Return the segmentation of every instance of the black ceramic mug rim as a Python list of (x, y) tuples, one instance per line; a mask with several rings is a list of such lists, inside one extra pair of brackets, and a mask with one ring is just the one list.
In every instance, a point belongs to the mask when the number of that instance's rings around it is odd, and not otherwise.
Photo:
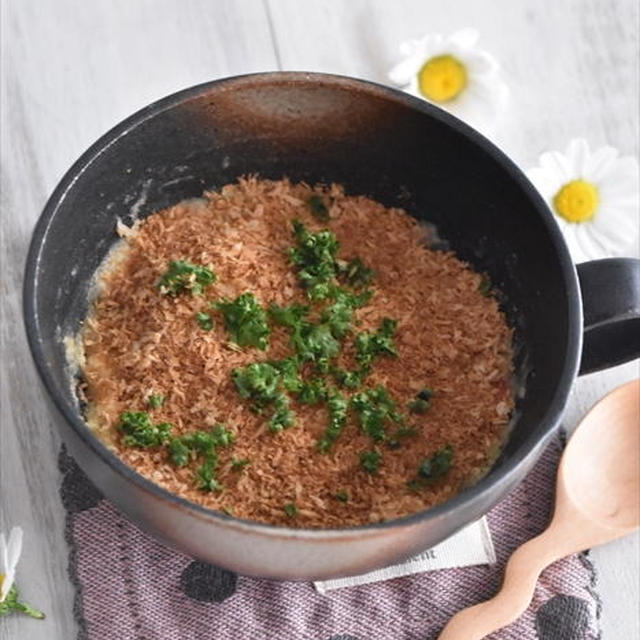
[[(496, 484), (509, 483), (520, 467), (532, 456), (537, 456), (555, 431), (571, 386), (577, 374), (582, 342), (582, 306), (576, 271), (558, 226), (545, 202), (519, 168), (497, 147), (478, 132), (445, 111), (423, 100), (380, 84), (340, 75), (305, 72), (266, 72), (224, 78), (189, 87), (158, 100), (139, 110), (112, 128), (87, 149), (65, 174), (49, 198), (35, 227), (28, 252), (24, 278), (23, 305), (25, 326), (29, 345), (39, 376), (55, 405), (83, 443), (108, 466), (143, 491), (206, 519), (212, 518), (241, 529), (259, 530), (264, 534), (308, 539), (338, 537), (407, 526), (440, 517), (462, 504), (489, 495)], [(439, 121), (478, 145), (509, 175), (527, 195), (546, 227), (559, 259), (568, 299), (568, 336), (563, 370), (553, 398), (540, 421), (537, 433), (529, 437), (520, 448), (499, 470), (490, 472), (476, 484), (443, 503), (412, 514), (384, 522), (340, 528), (291, 528), (233, 517), (191, 502), (155, 484), (124, 463), (94, 435), (84, 421), (80, 419), (58, 391), (44, 353), (36, 306), (37, 275), (41, 249), (59, 205), (86, 168), (99, 159), (102, 153), (120, 138), (151, 117), (215, 89), (226, 90), (244, 84), (275, 83), (319, 84), (379, 96), (400, 102), (414, 110)]]

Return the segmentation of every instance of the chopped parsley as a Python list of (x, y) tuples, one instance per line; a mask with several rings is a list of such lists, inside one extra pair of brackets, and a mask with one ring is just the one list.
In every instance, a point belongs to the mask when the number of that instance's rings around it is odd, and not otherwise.
[(417, 414), (423, 414), (427, 412), (431, 406), (430, 403), (431, 398), (435, 395), (433, 389), (425, 387), (420, 391), (412, 401), (408, 403), (407, 407), (410, 412)]
[(283, 377), (278, 368), (272, 364), (264, 362), (262, 363), (252, 363), (241, 369), (234, 369), (232, 376), (238, 391), (242, 397), (251, 401), (253, 410), (261, 414), (265, 407), (274, 407), (275, 411), (269, 421), (269, 425), (272, 431), (279, 431), (292, 425), (294, 421), (295, 415), (289, 408), (289, 400), (282, 390), (283, 385)]
[(348, 284), (356, 289), (364, 287), (370, 283), (374, 275), (374, 271), (365, 265), (360, 258), (356, 257), (347, 262), (339, 261), (338, 264), (339, 277)]
[(423, 414), (427, 412), (430, 407), (430, 402), (419, 398), (416, 398), (408, 403), (407, 408), (412, 413), (419, 414)]
[(158, 409), (164, 404), (165, 398), (163, 395), (157, 394), (151, 394), (148, 398), (148, 402), (149, 406), (153, 409)]
[(365, 451), (360, 454), (360, 465), (362, 469), (371, 474), (376, 474), (382, 461), (382, 457), (380, 453), (376, 451)]
[(184, 443), (180, 437), (175, 437), (170, 439), (167, 445), (171, 462), (178, 467), (183, 467), (187, 465), (191, 458), (191, 449), (186, 445)]
[(389, 318), (383, 318), (378, 330), (372, 333), (365, 332), (359, 333), (356, 337), (355, 345), (356, 349), (356, 359), (362, 367), (369, 367), (376, 356), (385, 355), (395, 356), (397, 355), (393, 342), (393, 337), (395, 333), (397, 325), (397, 321)]
[(122, 441), (125, 446), (132, 447), (140, 447), (144, 448), (151, 447), (160, 446), (168, 440), (172, 425), (167, 423), (154, 424), (147, 412), (138, 412), (126, 411), (121, 414), (118, 428), (125, 434)]
[(171, 461), (178, 467), (186, 466), (192, 457), (201, 456), (209, 456), (215, 453), (217, 447), (229, 447), (235, 440), (235, 433), (228, 429), (223, 424), (218, 424), (208, 431), (202, 430), (195, 430), (170, 439), (168, 443), (169, 456)]
[(332, 304), (325, 308), (321, 315), (321, 322), (325, 323), (329, 326), (334, 337), (339, 339), (344, 337), (351, 329), (351, 324), (353, 317), (354, 310), (365, 305), (372, 295), (372, 291), (367, 290), (358, 295), (336, 286), (331, 289), (329, 295), (333, 301)]
[(276, 367), (266, 362), (254, 362), (241, 369), (234, 369), (232, 376), (239, 394), (246, 400), (251, 400), (253, 408), (257, 412), (273, 403), (280, 393), (280, 384), (281, 380), (280, 373)]
[(206, 492), (217, 491), (221, 491), (223, 487), (217, 480), (215, 476), (215, 472), (218, 462), (217, 454), (213, 453), (207, 456), (202, 464), (196, 470), (196, 475), (197, 485), (199, 489)]
[(161, 294), (175, 296), (185, 290), (190, 291), (192, 295), (202, 295), (204, 289), (216, 281), (217, 278), (211, 265), (207, 266), (197, 265), (187, 261), (181, 260), (174, 260), (169, 263), (169, 267), (158, 283), (158, 287)]
[(356, 394), (351, 398), (350, 405), (355, 410), (361, 429), (377, 443), (387, 439), (386, 428), (389, 422), (403, 424), (403, 416), (397, 412), (395, 403), (384, 386), (378, 386), (374, 388), (364, 390)]
[(245, 458), (239, 459), (233, 458), (231, 461), (231, 468), (234, 470), (240, 470), (251, 463), (250, 458)]
[(272, 432), (277, 432), (290, 427), (294, 424), (295, 418), (295, 413), (291, 411), (288, 397), (283, 394), (279, 395), (274, 402), (275, 412), (269, 420), (269, 427)]
[(273, 304), (269, 308), (269, 312), (273, 320), (278, 324), (285, 327), (294, 328), (298, 326), (301, 322), (309, 313), (309, 306), (297, 303), (293, 303), (290, 305), (283, 307)]
[(348, 389), (358, 389), (362, 384), (364, 379), (368, 373), (368, 369), (365, 368), (357, 370), (350, 371), (337, 367), (333, 367), (332, 373), (338, 384)]
[(327, 390), (325, 381), (321, 378), (315, 378), (305, 382), (304, 381), (298, 397), (298, 401), (303, 404), (315, 405), (326, 399), (327, 395)]
[(417, 477), (409, 482), (408, 486), (415, 490), (422, 488), (431, 484), (436, 480), (446, 474), (452, 466), (453, 462), (454, 452), (451, 445), (445, 445), (430, 456), (423, 459), (418, 468)]
[(297, 393), (301, 392), (305, 384), (299, 374), (299, 364), (297, 358), (291, 357), (278, 361), (274, 361), (270, 363), (277, 368), (281, 375), (283, 385), (288, 392)]
[(415, 427), (404, 427), (404, 426), (397, 429), (392, 435), (388, 441), (387, 444), (390, 449), (396, 449), (400, 448), (402, 439), (411, 436), (417, 435), (418, 431)]
[(313, 194), (308, 200), (308, 205), (310, 209), (313, 216), (318, 220), (324, 222), (329, 220), (329, 212), (324, 200), (322, 196), (318, 194)]
[(237, 389), (242, 398), (251, 400), (253, 409), (257, 412), (261, 412), (262, 409), (274, 403), (276, 399), (281, 393), (280, 385), (281, 383), (281, 375), (277, 367), (267, 362), (261, 363), (252, 363), (242, 368), (238, 368), (234, 369), (232, 375)]
[(451, 445), (446, 445), (437, 451), (431, 456), (423, 460), (419, 467), (418, 473), (420, 477), (428, 479), (438, 478), (448, 472), (452, 465), (453, 457), (453, 449)]
[(330, 296), (332, 283), (336, 276), (336, 258), (339, 244), (334, 233), (326, 229), (315, 233), (309, 232), (301, 222), (293, 220), (294, 233), (297, 241), (297, 246), (289, 249), (289, 255), (293, 263), (299, 268), (298, 276), (310, 299), (315, 300), (323, 300)]
[(425, 387), (418, 393), (416, 397), (419, 399), (426, 401), (430, 401), (431, 399), (435, 394), (435, 393), (431, 388), (427, 387)]
[(327, 403), (329, 414), (329, 423), (322, 437), (317, 443), (318, 449), (321, 453), (325, 453), (329, 451), (334, 443), (340, 435), (346, 423), (347, 417), (348, 401), (339, 391), (332, 389), (327, 392)]
[(235, 440), (235, 434), (223, 425), (219, 424), (208, 431), (201, 430), (191, 431), (179, 437), (183, 444), (195, 453), (201, 455), (209, 455), (216, 451), (216, 447), (229, 447)]
[(347, 492), (343, 489), (342, 489), (337, 492), (336, 492), (335, 496), (338, 500), (342, 502), (346, 502), (349, 500), (349, 496)]
[(297, 506), (293, 503), (287, 503), (289, 504), (285, 504), (283, 508), (287, 516), (293, 518), (298, 515), (298, 510)]
[(211, 331), (214, 326), (214, 322), (210, 314), (206, 312), (196, 312), (196, 318), (199, 325), (203, 330), (207, 331)]
[(267, 323), (267, 313), (256, 300), (252, 293), (244, 293), (232, 301), (225, 299), (216, 303), (215, 307), (223, 314), (226, 328), (232, 336), (235, 343), (242, 347), (253, 346), (263, 350), (267, 348), (270, 329)]
[(302, 362), (313, 362), (320, 373), (327, 373), (330, 368), (330, 361), (339, 355), (340, 349), (340, 344), (333, 335), (329, 324), (315, 324), (304, 322), (297, 326), (294, 330), (291, 338), (292, 344)]

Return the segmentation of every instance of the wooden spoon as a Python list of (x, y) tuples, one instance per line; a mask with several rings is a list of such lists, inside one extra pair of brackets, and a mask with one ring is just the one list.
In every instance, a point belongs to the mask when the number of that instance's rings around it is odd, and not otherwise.
[(640, 380), (635, 380), (616, 389), (595, 405), (584, 418), (571, 437), (562, 457), (558, 473), (555, 512), (550, 524), (544, 532), (517, 549), (508, 561), (502, 588), (492, 599), (461, 611), (452, 618), (439, 636), (439, 640), (478, 640), (512, 622), (525, 611), (531, 601), (539, 574), (551, 563), (563, 557), (616, 539), (632, 532), (640, 526)]

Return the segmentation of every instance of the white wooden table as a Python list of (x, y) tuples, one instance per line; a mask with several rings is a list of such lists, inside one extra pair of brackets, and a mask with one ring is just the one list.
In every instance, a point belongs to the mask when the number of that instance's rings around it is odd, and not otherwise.
[[(47, 619), (41, 622), (15, 616), (0, 619), (0, 638), (62, 640), (75, 638), (71, 586), (67, 577), (67, 545), (63, 538), (64, 515), (58, 494), (59, 477), (56, 461), (60, 443), (42, 399), (23, 334), (20, 303), (22, 269), (31, 230), (46, 199), (65, 170), (90, 143), (118, 121), (156, 98), (193, 84), (228, 75), (279, 69), (335, 72), (385, 82), (386, 71), (395, 61), (399, 41), (431, 31), (446, 33), (470, 25), (481, 31), (481, 42), (501, 60), (513, 94), (512, 107), (495, 141), (520, 165), (528, 168), (546, 148), (562, 148), (572, 136), (585, 136), (595, 145), (610, 143), (626, 154), (638, 154), (638, 9), (636, 0), (519, 0), (445, 0), (90, 0), (0, 0), (2, 37), (1, 64), (2, 251), (0, 256), (2, 363), (0, 453), (0, 529), (19, 522), (26, 531), (26, 547), (18, 574), (23, 597), (46, 611)], [(603, 640), (639, 639), (640, 625), (637, 609), (640, 544), (637, 535), (593, 551), (603, 602)], [(565, 423), (572, 427), (589, 406), (610, 389), (639, 374), (638, 362), (578, 380), (570, 400)]]

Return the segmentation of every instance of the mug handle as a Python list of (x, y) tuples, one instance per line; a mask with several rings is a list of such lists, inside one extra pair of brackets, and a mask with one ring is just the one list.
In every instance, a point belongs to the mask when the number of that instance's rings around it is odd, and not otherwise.
[(579, 375), (591, 373), (629, 361), (640, 356), (640, 260), (633, 258), (610, 258), (591, 261), (577, 265), (577, 272), (581, 291), (584, 317), (584, 331), (582, 355)]

